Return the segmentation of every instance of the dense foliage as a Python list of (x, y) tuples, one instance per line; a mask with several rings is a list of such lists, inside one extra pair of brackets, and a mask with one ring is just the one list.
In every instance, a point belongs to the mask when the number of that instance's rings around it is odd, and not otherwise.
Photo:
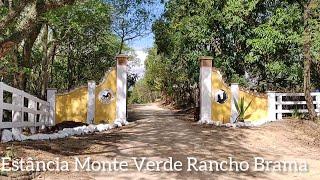
[[(197, 0), (193, 1), (187, 0), (170, 0), (165, 5), (165, 11), (161, 18), (156, 21), (153, 26), (156, 48), (156, 56), (153, 52), (148, 58), (146, 78), (148, 83), (155, 84), (164, 95), (170, 97), (172, 101), (182, 105), (193, 103), (194, 92), (191, 88), (196, 88), (199, 74), (199, 63), (197, 59), (201, 55), (209, 55), (214, 57), (214, 66), (220, 68), (227, 82), (237, 82), (256, 91), (276, 90), (283, 91), (302, 91), (304, 58), (303, 48), (305, 35), (306, 23), (311, 27), (311, 48), (314, 67), (318, 67), (319, 49), (319, 2), (289, 1), (273, 0), (269, 1), (253, 0), (246, 1), (240, 0)], [(311, 18), (304, 20), (304, 9), (307, 3), (312, 5)], [(313, 78), (313, 87), (318, 87), (319, 78)], [(149, 65), (154, 63), (163, 68), (155, 68)], [(318, 77), (318, 70), (311, 75)]]
[(125, 43), (129, 40), (139, 37), (146, 31), (152, 17), (147, 8), (152, 2), (145, 0), (132, 0), (128, 1), (110, 0), (28, 0), (24, 1), (8, 0), (0, 0), (0, 55), (1, 59), (0, 64), (0, 74), (1, 80), (13, 86), (39, 96), (45, 97), (47, 87), (54, 87), (61, 91), (69, 90), (77, 86), (86, 84), (88, 80), (100, 81), (106, 71), (111, 67), (115, 65), (114, 57), (120, 52), (129, 50)]
[(136, 82), (132, 92), (128, 92), (130, 93), (128, 103), (131, 104), (142, 104), (155, 102), (156, 100), (161, 98), (159, 92), (160, 91), (152, 91), (150, 87), (146, 82), (144, 79), (143, 79)]
[[(52, 87), (59, 87), (62, 89), (71, 89), (72, 87), (84, 84), (90, 79), (99, 80), (104, 74), (107, 69), (115, 64), (113, 60), (115, 55), (116, 55), (120, 44), (119, 40), (111, 31), (111, 10), (109, 5), (95, 1), (91, 1), (74, 6), (62, 8), (47, 15), (48, 22), (54, 31), (55, 36), (54, 40), (60, 42), (57, 50), (60, 57), (53, 62), (53, 75)], [(66, 87), (60, 86), (62, 85), (66, 85)]]

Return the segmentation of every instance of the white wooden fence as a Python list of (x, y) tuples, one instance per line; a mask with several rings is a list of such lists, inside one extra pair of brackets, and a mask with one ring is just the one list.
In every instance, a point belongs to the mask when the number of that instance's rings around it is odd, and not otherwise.
[[(270, 112), (272, 113), (273, 112), (272, 117), (275, 117), (275, 119), (282, 119), (286, 117), (292, 117), (292, 114), (296, 112), (303, 114), (308, 112), (306, 105), (306, 102), (304, 97), (304, 93), (281, 93), (269, 92), (268, 94), (269, 98), (275, 98), (268, 101), (272, 103), (271, 105), (270, 103), (269, 105), (269, 109), (272, 105), (271, 109), (274, 110)], [(310, 94), (313, 98), (313, 102), (317, 114), (320, 115), (320, 92), (315, 92)]]
[(49, 120), (49, 116), (50, 104), (46, 101), (42, 100), (27, 93), (21, 90), (12, 87), (0, 81), (0, 129), (9, 129), (21, 131), (22, 128), (29, 128), (33, 134), (36, 130), (36, 126), (42, 128), (46, 126), (52, 126), (52, 124)]

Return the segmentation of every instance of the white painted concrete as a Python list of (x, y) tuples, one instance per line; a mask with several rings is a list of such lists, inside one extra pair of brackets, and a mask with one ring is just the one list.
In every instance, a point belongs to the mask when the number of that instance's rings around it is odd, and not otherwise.
[(277, 116), (276, 114), (276, 119), (283, 119), (282, 116), (282, 97), (284, 96), (280, 95), (278, 97), (277, 95), (276, 101), (277, 99), (276, 111), (278, 111)]
[(318, 110), (317, 115), (318, 116), (320, 116), (320, 97), (318, 94), (316, 97), (316, 110)]
[(126, 63), (122, 64), (120, 63), (118, 58), (124, 58), (122, 57), (117, 57), (117, 84), (116, 103), (116, 122), (119, 122), (124, 125), (128, 123), (127, 120), (126, 114), (127, 108), (126, 103), (127, 99), (127, 65)]
[(89, 81), (88, 84), (88, 98), (87, 115), (87, 124), (93, 124), (93, 122), (95, 115), (95, 91), (96, 85), (95, 81)]
[[(30, 109), (37, 110), (37, 103), (34, 101), (30, 99), (29, 98), (28, 107)], [(35, 124), (36, 122), (36, 114), (30, 113), (28, 113), (28, 121)], [(30, 127), (30, 131), (33, 135), (36, 131), (36, 128), (34, 127)]]
[(207, 124), (212, 122), (211, 116), (212, 110), (212, 86), (212, 78), (211, 80), (212, 72), (212, 67), (208, 67), (202, 66), (200, 69), (200, 118), (199, 123), (202, 124)]
[[(48, 123), (49, 117), (47, 115), (41, 114), (40, 115), (40, 119), (39, 117), (40, 122), (44, 122), (44, 125), (41, 126), (41, 129), (45, 129), (46, 126), (49, 126), (49, 121)], [(47, 107), (45, 104), (41, 103), (40, 102), (40, 107), (39, 107), (41, 111), (48, 112), (49, 112), (49, 108), (51, 107)]]
[(239, 85), (237, 83), (233, 83), (232, 85), (231, 83), (231, 110), (230, 123), (235, 123), (237, 118), (239, 115), (239, 114), (236, 108), (235, 100), (238, 101), (239, 101)]
[(47, 89), (47, 102), (51, 103), (50, 104), (49, 113), (49, 121), (48, 119), (49, 126), (54, 126), (55, 124), (55, 113), (56, 107), (55, 109), (56, 103), (56, 95), (57, 89)]
[(98, 132), (107, 131), (117, 127), (113, 124), (102, 124), (94, 125), (92, 124), (88, 126), (82, 126), (71, 128), (64, 128), (64, 129), (52, 134), (40, 134), (42, 133), (35, 134), (28, 136), (23, 135), (21, 132), (12, 132), (6, 129), (2, 131), (1, 142), (3, 143), (13, 141), (37, 140), (47, 140), (51, 139), (51, 140), (69, 137), (71, 136), (78, 135), (90, 134), (96, 132)]
[[(22, 107), (23, 105), (23, 100), (22, 96), (14, 93), (12, 95), (12, 104), (18, 106)], [(13, 123), (17, 123), (22, 122), (22, 111), (14, 111), (13, 109), (12, 114), (12, 121)], [(22, 132), (22, 128), (12, 128), (12, 132)]]
[(273, 121), (276, 120), (276, 96), (275, 92), (269, 91), (267, 92), (268, 98), (268, 119), (269, 121)]

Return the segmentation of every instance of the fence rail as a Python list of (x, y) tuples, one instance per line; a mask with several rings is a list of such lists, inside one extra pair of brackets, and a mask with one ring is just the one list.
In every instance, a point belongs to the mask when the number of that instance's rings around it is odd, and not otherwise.
[[(275, 102), (274, 107), (275, 105), (275, 111), (274, 111), (276, 119), (283, 119), (283, 117), (293, 116), (291, 115), (296, 112), (301, 113), (307, 113), (308, 111), (306, 105), (307, 104), (304, 98), (304, 93), (274, 93), (275, 95)], [(313, 105), (314, 103), (316, 113), (320, 114), (320, 92), (314, 92), (310, 94), (313, 98)]]
[[(12, 87), (0, 81), (0, 129), (6, 129), (10, 128), (15, 129), (21, 131), (21, 128), (30, 128), (31, 132), (35, 131), (37, 126), (38, 127), (53, 126), (49, 121), (49, 115), (50, 103), (47, 102), (29, 94), (23, 91)], [(10, 100), (12, 102), (6, 102)]]

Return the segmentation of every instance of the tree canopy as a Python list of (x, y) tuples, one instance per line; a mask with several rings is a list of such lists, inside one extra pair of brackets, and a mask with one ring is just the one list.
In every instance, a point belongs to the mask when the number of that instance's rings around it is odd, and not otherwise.
[[(134, 0), (126, 1), (100, 0), (28, 0), (24, 1), (16, 0), (0, 0), (0, 74), (1, 80), (13, 86), (44, 98), (47, 87), (54, 87), (61, 91), (69, 90), (77, 86), (86, 84), (88, 80), (93, 80), (100, 81), (100, 79), (109, 68), (115, 65), (114, 58), (119, 52), (130, 49), (125, 44), (127, 40), (142, 36), (151, 18), (147, 4), (153, 2), (149, 1)], [(123, 30), (125, 34), (117, 34)], [(139, 12), (136, 16), (135, 12)]]
[[(319, 24), (319, 7), (319, 2), (289, 1), (273, 0), (269, 1), (253, 0), (246, 1), (238, 0), (197, 0), (193, 1), (185, 0), (171, 0), (165, 3), (165, 12), (153, 25), (153, 31), (155, 35), (155, 49), (151, 50), (147, 63), (147, 70), (146, 79), (151, 79), (150, 84), (167, 87), (160, 90), (165, 94), (171, 97), (173, 101), (182, 104), (193, 103), (191, 89), (198, 82), (199, 70), (199, 65), (197, 60), (200, 55), (209, 55), (214, 57), (214, 66), (220, 68), (227, 82), (237, 82), (255, 91), (277, 90), (282, 91), (302, 91), (304, 58), (303, 39), (305, 27), (304, 12), (305, 5), (313, 3), (312, 18), (308, 19), (308, 24), (311, 28), (311, 48), (312, 64), (319, 67)], [(166, 67), (158, 71), (148, 70), (148, 64), (156, 63)], [(312, 78), (313, 87), (318, 89), (318, 78)], [(318, 76), (320, 72), (314, 67), (313, 77)], [(155, 77), (167, 77), (162, 81), (158, 81)]]

